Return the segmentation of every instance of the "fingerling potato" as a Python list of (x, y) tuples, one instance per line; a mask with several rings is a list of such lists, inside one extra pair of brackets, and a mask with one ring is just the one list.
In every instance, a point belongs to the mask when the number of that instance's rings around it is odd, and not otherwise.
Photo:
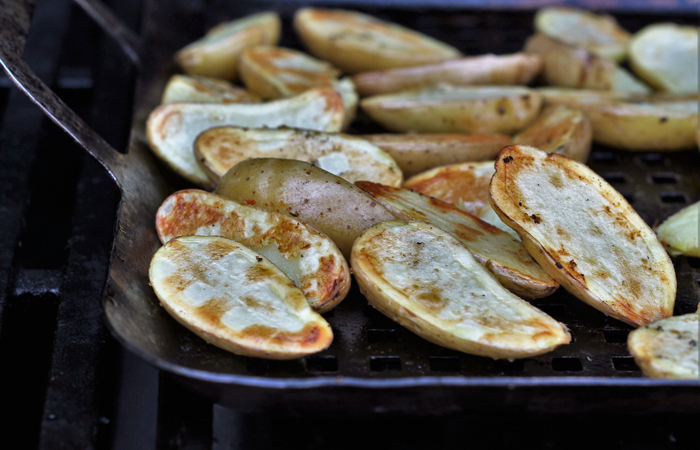
[(283, 272), (265, 258), (233, 240), (208, 236), (188, 236), (171, 240), (158, 250), (151, 261), (149, 279), (161, 304), (172, 317), (203, 339), (218, 347), (239, 355), (273, 359), (292, 359), (319, 352), (331, 344), (333, 336), (330, 326), (321, 316), (310, 308), (303, 294)]
[(451, 235), (433, 225), (421, 222), (405, 222), (390, 221), (373, 226), (360, 236), (353, 246), (351, 264), (361, 291), (375, 308), (419, 336), (439, 345), (466, 353), (494, 358), (523, 358), (548, 352), (560, 345), (570, 342), (570, 335), (563, 325), (508, 291)]
[(168, 82), (165, 88), (162, 98), (161, 104), (179, 102), (202, 103), (260, 103), (260, 98), (253, 94), (224, 80), (213, 78), (198, 76), (173, 75)]

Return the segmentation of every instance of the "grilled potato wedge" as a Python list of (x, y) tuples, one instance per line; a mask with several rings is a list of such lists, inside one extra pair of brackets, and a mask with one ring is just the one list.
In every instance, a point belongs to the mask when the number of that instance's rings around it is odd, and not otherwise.
[(220, 179), (229, 169), (245, 159), (273, 157), (283, 159), (294, 159), (312, 163), (318, 167), (351, 182), (362, 180), (372, 181), (393, 186), (400, 186), (403, 180), (402, 172), (389, 155), (367, 141), (348, 135), (286, 129), (270, 130), (255, 129), (251, 130), (233, 127), (222, 127), (208, 130), (199, 135), (194, 144), (196, 158), (213, 181), (218, 183)]
[(542, 354), (570, 341), (570, 335), (563, 325), (502, 287), (490, 273), (451, 235), (435, 226), (421, 222), (409, 223), (390, 221), (373, 226), (357, 239), (353, 247), (351, 265), (361, 291), (375, 308), (419, 336), (439, 345), (467, 353), (494, 358), (516, 359)]
[(187, 102), (194, 103), (260, 103), (260, 98), (244, 89), (233, 85), (225, 80), (199, 76), (173, 75), (168, 82), (166, 86), (163, 94), (161, 103)]
[(696, 313), (667, 318), (645, 326), (631, 332), (628, 338), (628, 348), (635, 361), (645, 375), (654, 378), (695, 379), (700, 377), (700, 367), (698, 346), (700, 325), (700, 316)]
[(441, 62), (459, 57), (460, 53), (457, 49), (415, 31), (361, 13), (335, 9), (301, 8), (294, 16), (294, 26), (301, 39), (312, 54), (323, 60), (330, 62), (344, 71), (351, 74), (402, 67), (410, 67)]
[(153, 257), (149, 273), (150, 282), (163, 307), (180, 323), (211, 344), (239, 355), (275, 359), (292, 359), (315, 353), (325, 349), (332, 343), (333, 335), (330, 326), (321, 316), (310, 308), (303, 294), (285, 274), (267, 259), (233, 240), (208, 236), (189, 236), (174, 239), (165, 244)]
[(377, 146), (389, 154), (396, 162), (405, 176), (412, 176), (436, 167), (465, 162), (489, 160), (493, 160), (502, 148), (512, 143), (510, 136), (504, 135), (422, 134), (376, 134), (360, 136)]
[(198, 75), (233, 80), (237, 77), (237, 58), (241, 51), (249, 47), (259, 45), (276, 45), (280, 38), (281, 24), (278, 14), (273, 12), (267, 12), (249, 16), (233, 21), (220, 24), (209, 31), (203, 38), (188, 45), (176, 53), (175, 60), (185, 73), (192, 75)]
[(287, 215), (239, 204), (233, 201), (205, 191), (185, 190), (172, 194), (163, 202), (156, 216), (156, 229), (163, 244), (181, 236), (219, 236), (234, 240), (267, 258), (287, 275), (301, 289), (312, 308), (319, 313), (327, 312), (343, 300), (349, 291), (351, 279), (347, 263), (333, 242), (327, 237), (313, 228)]
[(238, 164), (229, 170), (221, 180), (216, 193), (243, 204), (252, 205), (272, 211), (288, 214), (316, 228), (333, 240), (345, 257), (349, 258), (354, 240), (367, 228), (377, 223), (397, 218), (369, 195), (354, 185), (338, 177), (307, 162), (281, 159), (249, 159)]
[(413, 89), (444, 82), (454, 85), (525, 85), (531, 82), (541, 69), (542, 63), (541, 58), (537, 55), (521, 53), (499, 56), (491, 54), (458, 59), (436, 64), (408, 68), (394, 69), (383, 71), (362, 73), (354, 76), (353, 81), (360, 96), (371, 96), (392, 93), (409, 89)]
[(284, 126), (325, 131), (339, 131), (344, 121), (344, 109), (339, 95), (332, 90), (324, 88), (310, 90), (293, 98), (275, 101), (263, 104), (203, 104), (177, 103), (160, 106), (151, 113), (146, 126), (148, 142), (152, 150), (177, 173), (200, 187), (211, 189), (214, 185), (195, 159), (193, 148), (194, 140), (201, 132), (213, 127), (229, 125), (258, 128), (267, 127), (272, 128)]
[(700, 209), (700, 201), (681, 210), (664, 221), (656, 230), (658, 238), (671, 256), (684, 255), (694, 257), (700, 257), (700, 227), (699, 223)]
[(584, 49), (554, 40), (542, 34), (536, 34), (527, 41), (524, 52), (538, 55), (543, 59), (542, 76), (545, 83), (550, 85), (581, 89), (607, 90), (623, 92), (649, 93), (650, 89), (646, 85), (610, 59), (597, 56)]
[(612, 16), (595, 14), (591, 12), (579, 9), (563, 7), (542, 8), (536, 13), (534, 24), (537, 31), (555, 40), (584, 49), (594, 54), (620, 62), (626, 58), (627, 52), (627, 47), (630, 36), (628, 32), (619, 26), (617, 22)]
[(441, 84), (424, 88), (397, 93), (366, 98), (361, 101), (361, 108), (373, 119), (391, 131), (404, 132), (413, 131), (425, 133), (493, 133), (512, 134), (519, 131), (537, 117), (541, 106), (541, 97), (537, 92), (523, 87), (462, 87)]
[(506, 224), (517, 231), (528, 251), (552, 277), (579, 299), (608, 315), (634, 326), (640, 326), (672, 315), (676, 291), (676, 279), (673, 264), (651, 229), (636, 213), (622, 196), (602, 178), (582, 164), (557, 154), (548, 154), (532, 147), (515, 145), (503, 149), (496, 163), (496, 172), (492, 179), (490, 188), (491, 200), (495, 211)]
[(637, 75), (655, 88), (665, 91), (677, 93), (697, 93), (699, 76), (698, 61), (699, 57), (698, 42), (699, 28), (691, 26), (682, 26), (670, 23), (649, 25), (635, 34), (630, 44), (630, 64)]
[(548, 153), (558, 153), (580, 162), (586, 162), (590, 153), (592, 138), (592, 131), (590, 123), (581, 110), (573, 109), (563, 105), (546, 107), (536, 121), (528, 127), (513, 137), (513, 143), (526, 145), (535, 147)]
[(540, 298), (552, 294), (558, 287), (558, 283), (532, 259), (520, 242), (515, 240), (506, 233), (467, 213), (439, 200), (405, 189), (400, 189), (369, 182), (356, 182), (357, 186), (374, 196), (381, 204), (398, 216), (405, 214), (413, 219), (428, 222), (451, 234), (470, 251), (476, 260), (489, 270), (504, 287), (519, 296), (531, 298)]
[(495, 170), (494, 167), (495, 161), (485, 161), (483, 162), (468, 162), (438, 167), (414, 176), (406, 181), (402, 187), (437, 199), (461, 209), (477, 217), (489, 202), (489, 186), (491, 178)]

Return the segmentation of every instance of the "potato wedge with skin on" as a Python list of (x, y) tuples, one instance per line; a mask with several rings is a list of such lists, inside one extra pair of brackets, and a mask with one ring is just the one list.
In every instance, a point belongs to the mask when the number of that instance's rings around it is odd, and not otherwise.
[(541, 105), (541, 97), (536, 91), (521, 87), (466, 87), (441, 84), (433, 86), (391, 94), (366, 98), (361, 101), (361, 108), (374, 120), (389, 130), (399, 132), (415, 131), (421, 133), (491, 133), (512, 134), (527, 126), (539, 113)]
[(397, 218), (372, 197), (354, 185), (324, 170), (302, 161), (266, 158), (262, 159), (249, 159), (238, 164), (228, 171), (217, 188), (216, 193), (241, 203), (290, 215), (316, 228), (333, 240), (345, 257), (349, 258), (353, 242), (367, 228), (377, 223)]
[(272, 11), (253, 15), (229, 22), (223, 23), (211, 29), (203, 38), (188, 45), (176, 53), (175, 60), (185, 73), (192, 75), (198, 75), (225, 79), (230, 80), (235, 80), (237, 75), (237, 58), (241, 51), (249, 47), (259, 45), (274, 45), (279, 41), (281, 30), (280, 16)]
[(457, 49), (418, 32), (361, 13), (337, 9), (303, 8), (296, 12), (294, 19), (295, 30), (311, 53), (322, 60), (328, 61), (345, 72), (351, 74), (402, 67), (410, 67), (441, 62), (459, 57), (460, 53)]
[(388, 209), (408, 216), (415, 220), (424, 221), (436, 226), (449, 233), (468, 249), (477, 261), (490, 271), (503, 286), (518, 296), (530, 298), (540, 298), (552, 294), (558, 287), (558, 283), (533, 260), (521, 243), (513, 239), (510, 235), (471, 215), (439, 200), (405, 189), (399, 189), (368, 182), (357, 182), (356, 185), (372, 195)]
[(362, 180), (372, 181), (394, 186), (400, 186), (403, 180), (402, 172), (391, 157), (377, 147), (366, 141), (349, 135), (324, 133), (304, 130), (278, 129), (274, 130), (252, 129), (252, 130), (234, 127), (222, 127), (208, 130), (199, 135), (194, 144), (196, 157), (212, 180), (218, 183), (220, 179), (229, 169), (245, 159), (272, 157), (282, 159), (293, 159), (313, 163), (318, 167), (351, 182)]
[(611, 59), (617, 62), (623, 61), (627, 54), (627, 48), (630, 37), (629, 33), (618, 25), (617, 21), (612, 16), (595, 14), (591, 12), (579, 9), (566, 7), (551, 7), (541, 9), (536, 13), (534, 23), (537, 31), (555, 40), (574, 46), (582, 48), (596, 55)]
[(436, 167), (465, 162), (492, 160), (496, 157), (502, 148), (512, 143), (511, 137), (506, 135), (423, 134), (375, 134), (359, 136), (388, 153), (396, 162), (406, 177), (413, 176), (417, 174)]
[(224, 80), (213, 78), (198, 76), (173, 75), (168, 82), (164, 91), (161, 102), (162, 104), (178, 102), (203, 103), (260, 103), (260, 98), (244, 89), (236, 86)]
[(634, 35), (630, 43), (630, 64), (637, 75), (655, 88), (665, 91), (679, 93), (698, 93), (699, 66), (698, 36), (700, 32), (700, 28), (691, 26), (685, 26), (669, 23), (649, 25)]
[(572, 88), (627, 92), (646, 93), (650, 92), (649, 87), (619, 66), (613, 60), (597, 56), (584, 49), (560, 42), (539, 33), (528, 39), (524, 49), (526, 53), (539, 55), (543, 59), (542, 78), (546, 84)]
[(344, 110), (339, 94), (329, 89), (324, 88), (311, 90), (292, 98), (260, 104), (208, 104), (178, 103), (162, 105), (151, 113), (146, 124), (147, 138), (151, 149), (178, 174), (201, 187), (211, 189), (214, 185), (199, 165), (194, 155), (193, 145), (196, 138), (200, 133), (210, 128), (227, 125), (257, 128), (273, 128), (284, 126), (324, 131), (339, 131), (344, 121)]
[(283, 272), (265, 258), (233, 240), (207, 236), (189, 236), (174, 239), (165, 244), (152, 258), (149, 274), (150, 282), (162, 305), (173, 318), (209, 343), (238, 355), (274, 359), (292, 359), (315, 353), (325, 349), (332, 343), (333, 335), (330, 326), (321, 316), (310, 308), (303, 294)]
[(592, 129), (590, 123), (581, 110), (573, 109), (563, 105), (546, 107), (538, 118), (528, 127), (513, 137), (513, 143), (526, 145), (535, 147), (548, 153), (558, 153), (580, 162), (585, 163), (590, 153), (592, 140)]
[(267, 258), (293, 280), (297, 287), (301, 289), (312, 308), (319, 313), (327, 312), (343, 300), (349, 291), (351, 280), (348, 264), (336, 246), (329, 238), (313, 228), (287, 215), (240, 204), (217, 195), (198, 190), (184, 190), (172, 194), (163, 203), (156, 214), (156, 228), (160, 239), (164, 243), (181, 236), (219, 236), (234, 240)]
[(700, 219), (700, 201), (683, 209), (666, 219), (656, 230), (657, 236), (668, 252), (671, 256), (683, 255), (694, 257), (700, 257), (700, 227), (699, 223)]
[(420, 222), (407, 223), (390, 221), (372, 227), (360, 236), (353, 246), (351, 265), (361, 291), (375, 308), (419, 336), (439, 345), (467, 353), (494, 358), (523, 358), (548, 352), (560, 345), (570, 342), (570, 335), (562, 324), (503, 288), (496, 280), (454, 237), (435, 226)]
[(700, 341), (699, 333), (700, 327), (700, 316), (696, 313), (663, 319), (630, 332), (628, 339), (628, 348), (635, 361), (645, 375), (654, 378), (681, 379), (700, 379), (700, 367), (698, 346)]
[(352, 77), (358, 92), (362, 96), (371, 96), (391, 93), (409, 89), (413, 89), (444, 82), (454, 85), (525, 85), (531, 82), (541, 69), (542, 61), (538, 55), (518, 53), (499, 56), (491, 54), (462, 58), (436, 64), (407, 68), (393, 69), (377, 72), (361, 73)]
[(553, 278), (579, 299), (608, 315), (634, 326), (640, 326), (672, 315), (676, 292), (676, 279), (673, 264), (651, 229), (637, 214), (623, 197), (602, 178), (582, 164), (557, 154), (548, 154), (532, 147), (516, 145), (503, 149), (496, 164), (496, 172), (492, 179), (490, 189), (492, 206), (503, 222), (518, 232), (527, 250)]

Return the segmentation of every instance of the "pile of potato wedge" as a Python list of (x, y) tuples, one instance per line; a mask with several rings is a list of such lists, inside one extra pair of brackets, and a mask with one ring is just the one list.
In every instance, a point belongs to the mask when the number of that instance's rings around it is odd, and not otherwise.
[[(172, 77), (146, 125), (148, 143), (156, 155), (194, 187), (168, 196), (157, 213), (156, 227), (163, 246), (153, 257), (149, 276), (155, 292), (165, 309), (180, 323), (210, 343), (239, 355), (279, 359), (297, 358), (327, 349), (334, 332), (321, 315), (341, 303), (354, 279), (372, 306), (418, 335), (441, 346), (476, 355), (513, 360), (542, 354), (571, 341), (569, 329), (525, 300), (546, 297), (562, 287), (587, 304), (640, 330), (630, 333), (630, 350), (647, 376), (697, 377), (697, 355), (684, 347), (660, 345), (668, 329), (683, 334), (687, 346), (697, 345), (697, 317), (672, 318), (677, 279), (669, 253), (698, 256), (696, 204), (659, 227), (659, 238), (617, 191), (585, 165), (593, 142), (629, 151), (674, 151), (696, 147), (698, 140), (698, 28), (659, 23), (631, 35), (610, 16), (569, 8), (540, 9), (535, 18), (533, 35), (518, 54), (463, 55), (460, 50), (423, 34), (362, 13), (336, 9), (302, 8), (295, 13), (293, 26), (308, 52), (278, 46), (282, 25), (277, 13), (266, 12), (218, 25), (174, 56), (183, 73)], [(384, 134), (348, 135), (358, 109), (386, 130)]]

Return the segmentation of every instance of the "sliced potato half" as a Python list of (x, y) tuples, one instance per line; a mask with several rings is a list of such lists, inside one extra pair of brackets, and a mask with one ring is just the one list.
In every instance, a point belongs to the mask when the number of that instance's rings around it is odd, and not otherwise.
[(620, 62), (625, 59), (627, 52), (627, 47), (630, 36), (628, 32), (619, 26), (617, 22), (612, 16), (595, 14), (581, 9), (562, 7), (551, 7), (541, 9), (536, 13), (534, 23), (537, 31), (551, 38), (586, 50), (596, 55), (604, 57)]
[(199, 190), (184, 190), (172, 194), (163, 202), (156, 216), (156, 229), (163, 244), (179, 236), (219, 236), (234, 240), (264, 256), (289, 276), (302, 291), (314, 311), (322, 313), (330, 310), (343, 300), (349, 291), (351, 280), (347, 263), (334, 243), (327, 237), (313, 228), (287, 215), (240, 204), (220, 196)]
[(681, 210), (664, 221), (656, 230), (658, 236), (661, 242), (672, 256), (683, 255), (694, 257), (700, 257), (700, 227), (699, 223), (700, 219), (700, 201)]
[(649, 25), (634, 35), (630, 45), (630, 64), (637, 75), (653, 86), (664, 91), (679, 93), (685, 93), (698, 92), (699, 75), (698, 62), (699, 57), (698, 44), (700, 28), (691, 26), (685, 26), (669, 23)]
[(361, 291), (373, 306), (387, 316), (421, 337), (439, 345), (467, 353), (494, 358), (523, 358), (548, 352), (560, 345), (570, 342), (570, 335), (563, 325), (508, 291), (451, 235), (435, 226), (421, 222), (408, 223), (389, 221), (369, 228), (353, 245), (351, 264)]
[(249, 47), (259, 45), (274, 45), (280, 40), (281, 24), (278, 14), (273, 12), (267, 12), (253, 15), (219, 25), (210, 30), (203, 38), (188, 45), (176, 53), (175, 60), (182, 69), (188, 74), (234, 80), (237, 75), (237, 58), (241, 51)]
[(391, 93), (409, 89), (413, 89), (443, 82), (455, 85), (525, 85), (531, 82), (541, 69), (542, 61), (538, 55), (519, 53), (499, 56), (492, 54), (463, 58), (436, 64), (407, 68), (394, 69), (378, 72), (369, 72), (355, 75), (353, 79), (359, 94), (363, 96), (371, 96)]
[(405, 132), (412, 131), (427, 133), (492, 133), (513, 134), (528, 125), (538, 115), (541, 105), (541, 97), (536, 91), (521, 87), (467, 87), (442, 84), (414, 90), (366, 98), (361, 101), (361, 107), (370, 117), (391, 131)]
[(528, 39), (524, 52), (538, 55), (543, 58), (542, 77), (545, 83), (550, 85), (581, 89), (608, 90), (622, 92), (648, 93), (650, 90), (646, 85), (610, 59), (597, 56), (584, 49), (551, 39), (543, 34), (539, 33)]
[(403, 172), (404, 176), (413, 176), (433, 168), (457, 163), (488, 160), (493, 160), (502, 148), (513, 143), (509, 135), (475, 135), (453, 134), (376, 134), (374, 135), (363, 135), (362, 138), (372, 143), (391, 155)]
[(485, 161), (483, 162), (468, 162), (438, 167), (414, 176), (406, 181), (402, 187), (430, 196), (457, 207), (477, 217), (489, 202), (489, 186), (491, 178), (495, 170), (494, 167), (495, 161)]
[(700, 325), (698, 313), (667, 318), (645, 326), (631, 332), (628, 338), (628, 348), (635, 361), (645, 375), (654, 378), (695, 379), (700, 377), (699, 367), (700, 368), (698, 344), (700, 340), (699, 335)]
[(216, 193), (241, 203), (291, 215), (321, 231), (333, 240), (345, 257), (349, 258), (353, 242), (367, 228), (377, 223), (397, 218), (369, 195), (354, 185), (336, 176), (309, 163), (295, 160), (266, 158), (242, 161), (227, 172), (217, 187)]
[(148, 142), (152, 150), (176, 172), (185, 178), (201, 187), (209, 189), (213, 187), (212, 182), (199, 165), (194, 155), (193, 145), (196, 138), (200, 133), (210, 128), (227, 125), (256, 128), (273, 128), (284, 126), (324, 131), (339, 131), (344, 121), (344, 109), (339, 95), (331, 89), (323, 88), (311, 90), (292, 98), (261, 104), (208, 104), (178, 103), (162, 105), (154, 110), (150, 115), (146, 126)]
[(592, 138), (592, 129), (590, 123), (581, 110), (573, 109), (563, 105), (546, 107), (536, 121), (528, 127), (513, 137), (513, 143), (526, 145), (535, 147), (548, 153), (558, 153), (578, 161), (585, 163), (590, 153)]
[(355, 73), (390, 69), (400, 67), (409, 67), (441, 62), (459, 57), (460, 53), (457, 49), (418, 32), (361, 13), (336, 9), (303, 8), (296, 12), (294, 19), (295, 29), (310, 52), (321, 59), (330, 62), (347, 73)]
[(357, 182), (356, 185), (371, 194), (389, 210), (396, 210), (398, 214), (405, 214), (415, 220), (421, 220), (437, 226), (452, 235), (471, 252), (475, 259), (490, 271), (503, 286), (517, 295), (529, 298), (540, 298), (552, 294), (558, 287), (558, 283), (533, 260), (521, 243), (506, 233), (467, 213), (439, 200), (405, 189), (399, 189), (368, 182)]
[(351, 182), (362, 180), (372, 181), (393, 186), (400, 186), (403, 180), (402, 172), (391, 157), (386, 153), (365, 140), (344, 134), (333, 134), (303, 130), (278, 129), (280, 130), (247, 129), (232, 127), (222, 127), (208, 130), (199, 135), (194, 144), (196, 157), (212, 180), (218, 183), (221, 177), (232, 167), (244, 160), (251, 158), (268, 158), (291, 159), (309, 162), (320, 168)]
[(548, 154), (532, 147), (515, 145), (503, 149), (496, 164), (496, 172), (491, 182), (490, 193), (494, 210), (506, 224), (517, 231), (530, 254), (566, 289), (581, 300), (608, 315), (634, 326), (640, 326), (672, 315), (676, 291), (676, 279), (673, 264), (653, 232), (621, 195), (602, 178), (582, 164), (557, 154)]
[(224, 80), (199, 76), (173, 75), (168, 82), (166, 86), (163, 94), (161, 103), (187, 102), (194, 103), (260, 103), (260, 98), (244, 89), (236, 86)]
[(267, 259), (233, 240), (208, 236), (188, 236), (174, 239), (165, 244), (152, 258), (149, 274), (150, 282), (163, 307), (180, 323), (211, 344), (239, 355), (275, 359), (292, 359), (315, 353), (325, 349), (332, 343), (333, 335), (330, 326), (321, 316), (310, 308), (303, 294), (285, 274)]

